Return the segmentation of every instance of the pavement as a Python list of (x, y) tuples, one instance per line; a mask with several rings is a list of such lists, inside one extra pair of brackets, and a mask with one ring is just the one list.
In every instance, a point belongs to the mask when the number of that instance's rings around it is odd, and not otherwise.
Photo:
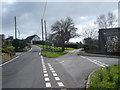
[(2, 84), (3, 88), (46, 88), (61, 88), (65, 90), (66, 90), (66, 88), (76, 89), (77, 88), (85, 88), (86, 86), (88, 75), (93, 71), (102, 67), (105, 67), (111, 65), (118, 64), (118, 58), (95, 57), (78, 55), (77, 56), (78, 50), (73, 50), (68, 52), (70, 53), (64, 55), (57, 58), (47, 58), (40, 55), (40, 48), (36, 46), (33, 46), (31, 51), (23, 53), (21, 53), (19, 57), (12, 61), (4, 65), (2, 65)]
[(86, 56), (97, 57), (102, 57), (115, 58), (120, 58), (120, 56), (107, 55), (97, 54), (86, 53), (82, 53), (78, 55)]

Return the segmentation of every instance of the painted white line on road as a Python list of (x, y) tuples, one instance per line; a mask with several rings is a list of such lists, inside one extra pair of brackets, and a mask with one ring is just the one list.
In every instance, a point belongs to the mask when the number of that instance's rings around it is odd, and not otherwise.
[(0, 66), (6, 65), (7, 64), (11, 62), (20, 57), (21, 56), (18, 56), (2, 64), (0, 64)]
[(106, 66), (110, 66), (97, 60), (94, 60), (94, 61)]
[(64, 63), (64, 61), (60, 61), (62, 62), (58, 62), (60, 63)]
[(55, 73), (53, 73), (53, 76), (59, 76)]
[(55, 71), (54, 68), (50, 68), (52, 67), (50, 63), (48, 63), (48, 65), (56, 81), (59, 87), (64, 87), (64, 85)]
[(44, 67), (45, 67), (45, 64), (41, 65)]
[(43, 69), (46, 69), (46, 67), (43, 67)]
[(108, 65), (103, 63), (97, 60), (93, 60), (83, 56), (79, 56), (90, 61), (94, 63), (95, 64), (100, 65), (98, 66), (105, 67), (110, 65)]
[(51, 68), (50, 71), (51, 69), (51, 71), (55, 69)]
[(44, 77), (48, 76), (48, 74), (44, 74)]
[(48, 69), (42, 69), (46, 71)]
[(28, 51), (28, 52), (32, 51), (32, 48)]
[(47, 73), (47, 71), (43, 71), (43, 73)]
[(41, 55), (41, 52), (38, 54)]
[(57, 82), (58, 86), (60, 87), (64, 87), (64, 84), (61, 82)]
[(48, 81), (50, 81), (49, 77), (46, 77), (45, 79), (46, 83)]
[(50, 88), (51, 87), (51, 83), (49, 82), (47, 82), (46, 85), (46, 87)]
[(53, 71), (50, 72), (55, 73), (54, 69)]
[(58, 81), (61, 79), (59, 77), (55, 77), (55, 80)]

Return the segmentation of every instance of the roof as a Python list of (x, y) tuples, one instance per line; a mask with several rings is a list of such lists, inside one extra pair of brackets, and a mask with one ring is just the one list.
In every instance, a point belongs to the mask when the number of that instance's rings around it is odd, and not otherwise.
[(6, 38), (6, 40), (11, 41), (13, 41), (13, 36), (9, 36), (11, 37)]
[(36, 36), (39, 38), (41, 38), (37, 35), (31, 35), (33, 36), (29, 36), (25, 39), (28, 43), (29, 42)]

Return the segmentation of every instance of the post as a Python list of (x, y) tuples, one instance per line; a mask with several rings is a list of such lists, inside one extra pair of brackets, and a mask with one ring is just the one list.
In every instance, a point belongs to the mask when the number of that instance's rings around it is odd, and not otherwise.
[(16, 26), (16, 15), (14, 19), (15, 21), (15, 39), (17, 39), (17, 35)]
[[(42, 43), (44, 39), (44, 35), (43, 26), (43, 19), (41, 19), (41, 23), (42, 31)], [(44, 43), (43, 45), (43, 50), (44, 48)]]
[(44, 20), (44, 24), (45, 30), (45, 37), (46, 49), (48, 48), (47, 45), (47, 35), (46, 24), (46, 20)]
[(20, 40), (20, 31), (18, 29), (18, 35)]

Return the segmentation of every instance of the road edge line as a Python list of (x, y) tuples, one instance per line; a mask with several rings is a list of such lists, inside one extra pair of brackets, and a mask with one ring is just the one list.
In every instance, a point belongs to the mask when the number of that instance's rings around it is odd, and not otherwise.
[(0, 66), (6, 65), (7, 64), (11, 62), (20, 57), (21, 56), (16, 56), (15, 58), (11, 59), (8, 61), (2, 64), (0, 64)]

